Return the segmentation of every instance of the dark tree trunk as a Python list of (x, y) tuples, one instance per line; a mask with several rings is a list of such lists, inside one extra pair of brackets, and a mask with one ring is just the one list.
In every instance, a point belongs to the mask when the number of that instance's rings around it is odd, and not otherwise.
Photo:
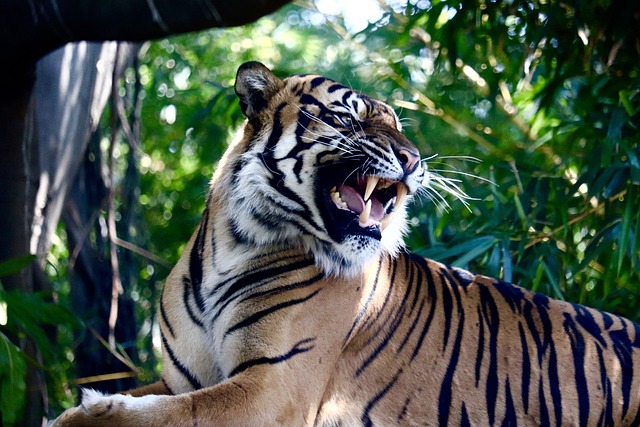
[[(110, 347), (108, 341), (110, 330), (107, 320), (111, 311), (113, 272), (110, 258), (108, 232), (105, 219), (102, 214), (110, 191), (101, 173), (102, 167), (100, 145), (100, 134), (94, 133), (82, 166), (75, 178), (63, 212), (62, 218), (66, 226), (69, 248), (71, 256), (71, 302), (74, 310), (91, 329), (79, 332), (78, 343), (75, 353), (76, 377), (90, 381), (89, 387), (99, 390), (112, 393), (132, 388), (137, 385), (132, 373), (132, 368), (116, 356), (118, 349)], [(136, 343), (136, 325), (132, 303), (128, 298), (120, 297), (118, 301), (118, 320), (115, 325), (114, 338), (116, 343)], [(121, 374), (120, 378), (97, 381), (90, 379), (114, 373)], [(135, 352), (129, 351), (127, 355), (128, 360), (136, 361)]]

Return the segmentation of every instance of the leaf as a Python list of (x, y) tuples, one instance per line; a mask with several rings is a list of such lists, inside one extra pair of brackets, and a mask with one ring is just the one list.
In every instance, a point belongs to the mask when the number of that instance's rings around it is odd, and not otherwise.
[(629, 146), (628, 148), (625, 144), (624, 149), (628, 157), (630, 165), (630, 172), (633, 185), (640, 185), (640, 162), (636, 153)]
[(632, 117), (640, 111), (640, 106), (636, 108), (634, 108), (629, 97), (629, 95), (628, 91), (621, 90), (620, 92), (619, 90), (619, 95), (620, 101), (628, 115)]
[(20, 349), (11, 342), (4, 334), (0, 332), (0, 406), (2, 409), (2, 425), (9, 426), (17, 425), (17, 423), (22, 417), (26, 400), (26, 362)]
[(516, 208), (517, 212), (522, 224), (522, 229), (525, 230), (527, 229), (527, 220), (526, 215), (524, 211), (522, 203), (518, 195), (519, 194), (514, 194), (514, 201)]
[(42, 325), (64, 325), (75, 328), (81, 327), (81, 322), (68, 310), (59, 304), (52, 302), (46, 301), (46, 294), (39, 293), (27, 294), (18, 290), (3, 293), (3, 298), (7, 305), (7, 328), (14, 333), (24, 333), (32, 339), (46, 358), (53, 359), (58, 352), (56, 345), (49, 339)]
[(618, 240), (619, 249), (618, 250), (617, 274), (619, 275), (621, 271), (623, 263), (627, 253), (626, 251), (630, 237), (633, 218), (634, 187), (631, 186), (628, 191), (627, 195), (625, 198), (625, 207), (620, 234)]
[(555, 298), (565, 300), (564, 294), (561, 290), (556, 277), (551, 270), (545, 261), (541, 261), (542, 266), (547, 277), (555, 294)]
[(544, 270), (544, 264), (542, 260), (538, 260), (538, 262), (533, 282), (531, 288), (532, 291), (537, 292), (542, 281), (542, 277)]
[[(473, 259), (493, 246), (497, 240), (494, 236), (484, 236), (469, 240), (446, 249), (441, 249), (441, 247), (435, 247), (424, 250), (418, 252), (425, 257), (443, 261), (459, 256), (452, 264), (457, 265), (461, 265), (460, 260), (468, 259)], [(469, 258), (469, 253), (475, 254), (476, 255)], [(478, 248), (482, 248), (479, 252)]]
[(640, 262), (640, 209), (636, 211), (636, 216), (634, 230), (634, 237), (633, 242), (631, 248), (631, 264), (634, 271), (636, 267), (635, 265), (636, 261)]
[(612, 153), (615, 151), (614, 149), (620, 142), (622, 134), (622, 129), (627, 120), (627, 117), (623, 108), (614, 108), (614, 110), (608, 126), (607, 133), (604, 143), (602, 145), (602, 154), (600, 158), (601, 166), (605, 167), (609, 165)]
[(503, 276), (505, 281), (509, 282), (513, 282), (513, 268), (509, 240), (505, 237), (502, 242), (503, 254)]
[(13, 258), (0, 262), (0, 277), (5, 277), (20, 272), (24, 268), (30, 264), (37, 256), (30, 254), (29, 255), (18, 257)]
[(454, 266), (463, 267), (467, 265), (470, 261), (478, 257), (488, 251), (497, 241), (497, 239), (491, 236), (486, 236), (486, 237), (475, 239), (476, 243), (471, 249), (467, 251), (461, 256), (451, 263)]
[(594, 260), (602, 253), (606, 250), (611, 248), (611, 243), (615, 240), (618, 235), (620, 227), (620, 219), (616, 219), (608, 224), (604, 225), (601, 229), (592, 239), (587, 246), (584, 253), (585, 254), (580, 264), (581, 268), (585, 268), (590, 262)]

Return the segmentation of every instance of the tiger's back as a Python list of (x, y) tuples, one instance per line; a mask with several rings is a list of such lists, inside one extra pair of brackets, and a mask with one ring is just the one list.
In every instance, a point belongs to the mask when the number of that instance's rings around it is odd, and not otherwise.
[[(640, 421), (640, 377), (634, 374), (640, 364), (640, 327), (628, 320), (592, 309), (552, 299), (510, 284), (403, 253), (397, 260), (381, 260), (379, 286), (370, 299), (379, 303), (361, 321), (361, 335), (346, 348), (335, 375), (343, 380), (334, 387), (335, 393), (321, 413), (326, 425), (529, 425), (638, 425)], [(353, 405), (354, 400), (360, 402), (350, 415), (340, 412)]]
[(402, 236), (406, 226), (405, 203), (430, 180), (416, 148), (403, 136), (398, 118), (390, 107), (318, 75), (292, 76), (282, 81), (259, 63), (247, 63), (239, 69), (235, 88), (247, 120), (215, 171), (202, 222), (167, 280), (159, 309), (163, 349), (162, 381), (123, 395), (85, 394), (82, 406), (66, 411), (54, 426), (85, 425), (337, 426), (446, 425), (639, 425), (640, 418), (640, 354), (639, 327), (628, 320), (542, 296), (512, 285), (419, 258), (402, 249)]

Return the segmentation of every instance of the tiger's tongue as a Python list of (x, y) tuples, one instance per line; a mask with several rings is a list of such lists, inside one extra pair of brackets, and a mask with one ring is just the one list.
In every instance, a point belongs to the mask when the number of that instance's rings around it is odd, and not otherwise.
[[(365, 202), (362, 197), (362, 196), (357, 190), (350, 186), (346, 185), (342, 185), (338, 187), (338, 191), (342, 200), (346, 203), (349, 209), (358, 215), (362, 213), (365, 207)], [(370, 199), (372, 203), (371, 212), (369, 218), (379, 222), (384, 216), (384, 206), (372, 195)]]

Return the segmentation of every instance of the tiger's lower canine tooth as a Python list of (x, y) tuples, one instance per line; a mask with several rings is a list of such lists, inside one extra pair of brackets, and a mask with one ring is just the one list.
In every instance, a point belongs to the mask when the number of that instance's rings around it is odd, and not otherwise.
[(393, 218), (394, 212), (392, 212), (382, 219), (381, 224), (381, 230), (384, 231), (387, 226), (393, 221)]
[(396, 207), (401, 205), (408, 192), (407, 188), (404, 184), (400, 183), (397, 186), (397, 193), (396, 200), (394, 204)]
[(371, 210), (372, 204), (371, 200), (367, 200), (364, 209), (359, 216), (359, 219), (360, 223), (365, 224), (368, 222)]
[(371, 195), (375, 189), (380, 179), (379, 177), (369, 176), (367, 178), (367, 182), (365, 191), (364, 196), (364, 200), (366, 201), (370, 199)]

